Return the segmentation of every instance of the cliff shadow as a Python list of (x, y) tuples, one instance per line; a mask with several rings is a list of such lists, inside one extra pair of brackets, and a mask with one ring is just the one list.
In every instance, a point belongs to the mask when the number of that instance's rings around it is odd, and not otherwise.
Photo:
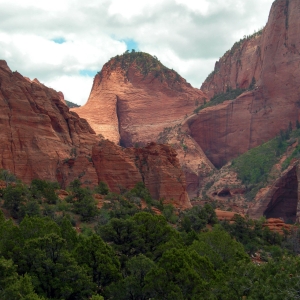
[(287, 223), (292, 223), (296, 222), (297, 216), (298, 194), (298, 183), (297, 168), (295, 165), (291, 170), (287, 172), (284, 176), (280, 178), (272, 192), (274, 192), (270, 196), (271, 200), (268, 205), (263, 214), (268, 218), (279, 218), (283, 219)]

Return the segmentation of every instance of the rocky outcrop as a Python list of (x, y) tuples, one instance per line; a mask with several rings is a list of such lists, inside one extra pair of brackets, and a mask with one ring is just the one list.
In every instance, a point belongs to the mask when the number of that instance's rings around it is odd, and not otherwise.
[(168, 127), (173, 126), (183, 121), (187, 114), (191, 113), (198, 105), (202, 104), (207, 97), (203, 92), (198, 89), (194, 88), (175, 72), (163, 66), (158, 59), (142, 52), (135, 52), (133, 53), (126, 53), (120, 56), (116, 56), (103, 66), (102, 70), (95, 77), (92, 89), (87, 103), (83, 107), (71, 109), (82, 117), (87, 119), (97, 134), (101, 134), (106, 138), (127, 147), (137, 144), (143, 145), (149, 142), (157, 140), (158, 134)]
[(242, 214), (230, 211), (224, 211), (219, 209), (215, 209), (216, 216), (219, 221), (225, 221), (232, 222), (234, 221), (234, 217), (237, 215), (244, 217), (244, 214)]
[(160, 143), (167, 143), (171, 145), (173, 149), (177, 152), (177, 156), (179, 160), (181, 166), (185, 174), (186, 180), (186, 189), (190, 197), (193, 198), (199, 196), (199, 190), (203, 185), (204, 181), (203, 179), (211, 175), (215, 168), (212, 163), (208, 160), (206, 156), (202, 150), (192, 137), (186, 133), (186, 129), (182, 125), (178, 124), (173, 127), (169, 127), (164, 130), (159, 136), (158, 141)]
[(175, 207), (183, 209), (191, 207), (190, 201), (185, 188), (185, 178), (178, 161), (176, 152), (169, 145), (158, 145), (152, 142), (144, 148), (123, 148), (116, 145), (112, 142), (108, 140), (103, 140), (93, 147), (92, 157), (97, 173), (99, 180), (106, 182), (111, 190), (118, 193), (121, 191), (132, 189), (137, 182), (144, 182), (145, 186), (149, 189), (151, 196), (155, 199), (164, 199), (164, 203), (172, 203)]
[(176, 151), (167, 145), (158, 145), (152, 142), (144, 148), (131, 149), (131, 152), (134, 156), (138, 168), (143, 178), (145, 184), (154, 199), (163, 199), (165, 204), (172, 204), (178, 208), (184, 209), (192, 207), (186, 190), (186, 182), (185, 177), (178, 160)]
[[(53, 181), (59, 180), (63, 184), (67, 184), (72, 178), (78, 176), (76, 169), (78, 165), (78, 172), (82, 172), (93, 164), (87, 161), (79, 162), (87, 156), (91, 151), (91, 146), (94, 142), (95, 136), (94, 132), (85, 120), (78, 117), (76, 113), (70, 112), (68, 108), (60, 100), (61, 96), (54, 90), (46, 87), (37, 80), (32, 81), (17, 72), (11, 72), (5, 61), (0, 61), (0, 168), (9, 170), (19, 178), (29, 183), (33, 178), (41, 178)], [(97, 182), (97, 177), (95, 172), (89, 172), (88, 176), (82, 175), (82, 181), (89, 181), (95, 185)], [(75, 168), (64, 167), (65, 161), (71, 157), (76, 158)]]
[(143, 182), (143, 179), (135, 163), (134, 159), (128, 155), (124, 148), (116, 145), (112, 142), (108, 140), (101, 140), (100, 142), (93, 146), (92, 153), (92, 158), (99, 180), (107, 183), (109, 187), (112, 192), (120, 193), (125, 189), (127, 190), (132, 189), (137, 182)]
[(292, 228), (293, 228), (292, 225), (286, 224), (285, 224), (283, 220), (275, 218), (271, 218), (267, 220), (266, 221), (263, 225), (263, 227), (267, 227), (271, 230), (269, 231), (280, 233), (278, 234), (283, 234), (286, 232), (291, 232)]
[(300, 42), (299, 13), (300, 3), (296, 0), (278, 0), (273, 3), (267, 24), (261, 34), (257, 34), (238, 43), (217, 62), (214, 71), (203, 84), (201, 89), (210, 96), (225, 92), (229, 89), (244, 88), (253, 88), (247, 91), (234, 100), (225, 102), (216, 106), (200, 110), (198, 114), (188, 119), (189, 132), (215, 166), (220, 166), (240, 154), (276, 136), (280, 131), (288, 128), (290, 121), (295, 128), (296, 120), (299, 120), (300, 69), (298, 67), (300, 60)]

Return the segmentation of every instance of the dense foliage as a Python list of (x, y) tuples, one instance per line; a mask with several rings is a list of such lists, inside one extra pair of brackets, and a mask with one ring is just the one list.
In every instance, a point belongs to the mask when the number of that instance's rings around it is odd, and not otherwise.
[(65, 100), (66, 103), (69, 108), (74, 108), (79, 107), (81, 106), (77, 104), (67, 100)]
[(194, 110), (194, 113), (198, 113), (201, 110), (208, 107), (217, 105), (227, 100), (233, 100), (235, 99), (245, 91), (245, 89), (237, 88), (239, 89), (234, 89), (228, 88), (226, 92), (218, 94), (217, 94), (211, 98), (209, 102), (206, 102), (202, 105), (198, 107)]
[(135, 66), (145, 78), (148, 74), (152, 74), (156, 78), (158, 78), (161, 82), (166, 81), (169, 83), (174, 83), (183, 80), (179, 74), (173, 70), (166, 67), (158, 60), (156, 56), (151, 56), (150, 54), (142, 52), (137, 52), (132, 49), (132, 52), (126, 51), (124, 54), (116, 56), (109, 61), (108, 64), (111, 70), (113, 70), (120, 66), (123, 71), (128, 78), (128, 72), (131, 65)]
[[(248, 186), (248, 199), (253, 198), (257, 191), (266, 184), (269, 178), (271, 169), (281, 158), (282, 154), (286, 153), (287, 148), (298, 140), (300, 136), (300, 129), (292, 130), (292, 124), (290, 123), (286, 131), (281, 131), (279, 136), (257, 147), (251, 149), (237, 158), (233, 160), (231, 166), (238, 172), (238, 178), (242, 180), (242, 182)], [(292, 153), (283, 163), (282, 168), (285, 169), (290, 163), (292, 159), (299, 156), (300, 150), (299, 146), (297, 146)]]
[[(96, 190), (102, 193), (106, 200), (102, 208), (98, 209), (93, 197), (94, 191), (82, 187), (79, 180), (74, 180), (69, 188), (69, 195), (62, 201), (56, 194), (57, 184), (39, 180), (34, 180), (29, 187), (20, 182), (10, 183), (1, 190), (0, 203), (6, 216), (11, 216), (15, 219), (7, 219), (0, 210), (0, 299), (7, 299), (130, 299), (242, 299), (243, 295), (250, 299), (296, 299), (300, 291), (300, 260), (297, 256), (300, 252), (299, 233), (296, 229), (292, 235), (281, 236), (263, 227), (263, 220), (255, 221), (236, 216), (234, 223), (219, 223), (212, 207), (207, 204), (203, 207), (198, 206), (186, 211), (178, 211), (169, 205), (164, 205), (162, 201), (153, 200), (144, 185), (140, 182), (134, 189), (118, 194), (111, 193), (105, 183), (100, 183)], [(256, 253), (260, 253), (261, 265), (254, 264), (250, 258)], [(161, 216), (153, 212), (153, 205), (161, 210)], [(81, 233), (77, 233), (79, 225)], [(53, 190), (56, 196), (54, 200)]]

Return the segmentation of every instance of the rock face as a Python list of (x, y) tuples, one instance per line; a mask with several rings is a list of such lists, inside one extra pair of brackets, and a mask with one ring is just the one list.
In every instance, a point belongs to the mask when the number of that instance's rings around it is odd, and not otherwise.
[[(91, 150), (91, 146), (95, 137), (94, 132), (85, 120), (78, 117), (76, 113), (70, 112), (68, 108), (61, 102), (61, 96), (54, 90), (46, 87), (37, 80), (30, 81), (17, 72), (11, 72), (5, 61), (0, 61), (0, 168), (6, 169), (12, 172), (19, 178), (29, 183), (33, 178), (40, 178), (54, 181), (58, 180), (63, 184), (67, 184), (74, 177), (78, 176), (75, 171), (77, 164), (82, 173), (93, 165), (85, 157)], [(87, 180), (94, 184), (97, 184), (97, 179), (96, 172), (89, 172), (88, 178), (83, 175), (82, 180), (83, 182)], [(76, 156), (73, 169), (65, 166), (63, 161)], [(84, 160), (84, 162), (79, 163), (80, 160)]]
[(151, 196), (155, 199), (165, 199), (164, 203), (172, 203), (175, 207), (183, 209), (191, 207), (190, 201), (185, 188), (186, 183), (184, 175), (180, 167), (176, 152), (169, 145), (158, 145), (152, 142), (144, 148), (129, 148), (125, 149), (118, 146), (108, 140), (103, 140), (93, 147), (92, 158), (100, 181), (106, 182), (111, 190), (118, 193), (124, 189), (132, 189), (137, 182), (144, 182), (145, 186), (149, 189)]
[(165, 199), (164, 203), (169, 203), (181, 209), (190, 208), (191, 206), (188, 195), (186, 191), (186, 183), (185, 178), (178, 160), (176, 151), (167, 145), (158, 145), (152, 142), (144, 148), (139, 148), (131, 150), (139, 170), (143, 178), (144, 183), (149, 190), (153, 198), (158, 199)]
[(112, 141), (127, 147), (134, 145), (137, 143), (142, 144), (157, 140), (159, 133), (163, 131), (166, 127), (174, 126), (184, 120), (185, 116), (190, 113), (207, 98), (205, 94), (198, 89), (194, 88), (174, 71), (166, 68), (156, 58), (141, 52), (126, 53), (121, 56), (116, 56), (103, 66), (101, 72), (96, 75), (88, 101), (83, 107), (71, 109), (82, 117), (87, 119), (96, 133), (100, 134)]
[(123, 189), (132, 189), (137, 182), (142, 182), (143, 179), (136, 165), (134, 160), (130, 157), (125, 149), (116, 145), (112, 142), (108, 140), (102, 140), (97, 144), (93, 146), (92, 157), (99, 180), (107, 183), (111, 191), (118, 193)]
[(244, 93), (233, 101), (227, 101), (219, 105), (201, 110), (197, 115), (189, 119), (189, 133), (200, 146), (215, 166), (221, 166), (231, 159), (253, 147), (276, 136), (280, 131), (288, 128), (290, 121), (295, 128), (296, 120), (299, 120), (300, 69), (298, 67), (300, 60), (300, 29), (299, 25), (300, 3), (296, 0), (278, 0), (273, 3), (267, 24), (261, 34), (257, 34), (250, 38), (240, 41), (217, 62), (214, 71), (203, 84), (201, 89), (210, 96), (224, 92), (228, 89), (245, 88), (251, 86), (252, 90)]
[(110, 142), (101, 140), (91, 128), (85, 119), (80, 119), (75, 112), (71, 112), (62, 100), (62, 94), (44, 86), (36, 79), (32, 81), (16, 72), (11, 72), (5, 61), (0, 61), (0, 169), (7, 169), (28, 184), (34, 178), (57, 181), (64, 187), (78, 177), (85, 185), (95, 186), (102, 180), (107, 181), (111, 189), (118, 192), (120, 186), (131, 188), (138, 182), (144, 181), (154, 198), (163, 198), (183, 209), (191, 206), (185, 190), (185, 178), (173, 149), (163, 145), (150, 145), (144, 149), (123, 149)]
[(186, 128), (179, 124), (171, 128), (166, 128), (159, 136), (158, 143), (167, 143), (173, 146), (171, 147), (176, 150), (180, 164), (185, 174), (186, 180), (186, 188), (190, 198), (193, 198), (199, 196), (199, 190), (203, 185), (203, 179), (211, 175), (215, 168), (211, 162), (207, 158), (203, 151), (191, 136), (187, 134)]

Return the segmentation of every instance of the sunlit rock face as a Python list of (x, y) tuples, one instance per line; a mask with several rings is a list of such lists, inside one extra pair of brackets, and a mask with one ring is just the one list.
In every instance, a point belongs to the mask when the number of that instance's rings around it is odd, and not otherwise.
[(122, 54), (113, 58), (103, 66), (102, 70), (95, 77), (92, 89), (87, 102), (84, 106), (72, 110), (77, 112), (82, 117), (87, 119), (94, 130), (108, 139), (123, 146), (129, 147), (137, 143), (142, 144), (157, 140), (159, 133), (163, 131), (165, 127), (171, 127), (179, 123), (199, 105), (202, 104), (207, 97), (201, 90), (194, 88), (179, 75), (174, 71), (167, 68), (160, 63), (158, 59), (148, 54), (140, 52)]
[[(17, 72), (12, 72), (4, 61), (0, 61), (0, 168), (9, 170), (19, 178), (28, 183), (35, 178), (39, 178), (54, 181), (58, 180), (63, 185), (67, 184), (80, 174), (83, 182), (97, 185), (97, 176), (91, 162), (86, 158), (90, 152), (96, 136), (86, 120), (79, 118), (77, 114), (69, 111), (68, 107), (61, 101), (62, 97), (60, 93), (43, 85), (36, 79), (32, 81)], [(73, 160), (72, 168), (67, 164)]]

